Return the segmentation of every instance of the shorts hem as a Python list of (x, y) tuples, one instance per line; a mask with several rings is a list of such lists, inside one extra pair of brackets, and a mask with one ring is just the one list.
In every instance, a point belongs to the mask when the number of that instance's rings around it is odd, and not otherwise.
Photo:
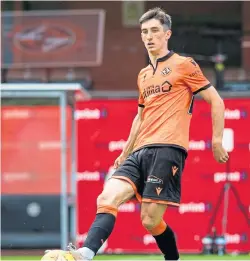
[(155, 203), (159, 204), (168, 205), (175, 207), (179, 207), (180, 205), (180, 203), (174, 202), (170, 199), (155, 199), (143, 197), (142, 200), (142, 202), (149, 203)]
[(145, 148), (156, 147), (167, 147), (180, 149), (181, 151), (185, 153), (185, 157), (187, 158), (188, 152), (187, 148), (184, 147), (184, 146), (176, 144), (164, 143), (160, 143), (160, 142), (158, 143), (150, 143), (144, 144), (134, 149), (132, 152), (133, 153)]
[(142, 200), (141, 196), (140, 195), (137, 190), (137, 188), (134, 182), (129, 178), (125, 176), (119, 176), (113, 175), (110, 179), (114, 178), (117, 179), (123, 180), (128, 182), (132, 187), (134, 191), (136, 197), (139, 202), (143, 201)]

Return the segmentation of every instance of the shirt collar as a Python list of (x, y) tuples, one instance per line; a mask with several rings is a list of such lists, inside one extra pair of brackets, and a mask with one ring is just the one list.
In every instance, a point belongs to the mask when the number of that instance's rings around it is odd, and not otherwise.
[[(161, 62), (165, 61), (171, 57), (174, 53), (175, 52), (171, 50), (168, 54), (160, 58), (158, 58), (156, 62)], [(152, 64), (149, 58), (149, 64), (151, 64), (152, 66)]]

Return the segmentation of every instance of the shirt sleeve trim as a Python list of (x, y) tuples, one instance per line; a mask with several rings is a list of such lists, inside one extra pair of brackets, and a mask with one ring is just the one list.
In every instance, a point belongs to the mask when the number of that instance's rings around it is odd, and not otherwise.
[(138, 104), (138, 106), (144, 108), (145, 106), (146, 105), (140, 104)]
[(199, 92), (207, 89), (212, 86), (210, 82), (209, 84), (208, 84), (205, 86), (201, 88), (194, 92), (192, 93), (195, 95), (199, 93)]

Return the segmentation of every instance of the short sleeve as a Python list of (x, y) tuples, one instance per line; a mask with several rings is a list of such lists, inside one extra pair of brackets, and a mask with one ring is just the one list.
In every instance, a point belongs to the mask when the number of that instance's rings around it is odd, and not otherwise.
[(140, 89), (141, 89), (140, 86), (140, 80), (138, 75), (137, 85), (138, 85), (139, 92), (138, 105), (139, 107), (143, 107), (144, 108), (145, 107), (144, 103), (144, 99)]
[(199, 92), (208, 88), (212, 86), (210, 82), (208, 80), (204, 75), (201, 70), (200, 66), (191, 58), (187, 58), (183, 64), (183, 68), (182, 66), (183, 72), (183, 78), (184, 82), (188, 85), (193, 93), (193, 94), (197, 94)]

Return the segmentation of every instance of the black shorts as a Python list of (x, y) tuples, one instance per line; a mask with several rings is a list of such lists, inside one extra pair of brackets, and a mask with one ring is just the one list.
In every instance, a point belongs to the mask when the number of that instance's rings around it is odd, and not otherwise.
[(185, 165), (186, 153), (184, 150), (174, 147), (163, 146), (161, 147), (146, 147), (132, 153), (116, 171), (111, 177), (121, 179), (128, 181), (133, 187), (138, 200), (144, 202), (153, 202), (175, 206), (179, 206), (181, 198), (181, 176)]

